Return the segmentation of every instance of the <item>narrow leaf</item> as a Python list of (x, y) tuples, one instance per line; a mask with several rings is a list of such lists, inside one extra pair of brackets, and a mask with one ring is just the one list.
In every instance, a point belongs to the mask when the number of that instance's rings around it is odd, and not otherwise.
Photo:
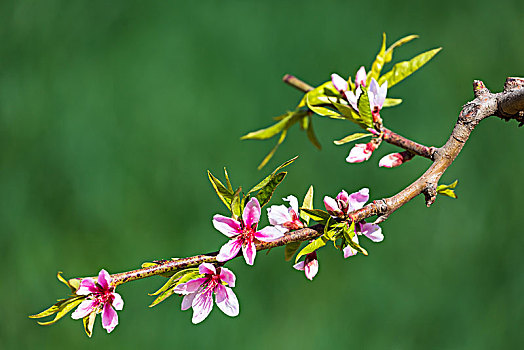
[(308, 116), (308, 125), (306, 129), (307, 135), (308, 138), (313, 145), (320, 150), (321, 150), (321, 146), (314, 132), (311, 116)]
[(77, 292), (76, 291), (79, 287), (81, 280), (80, 278), (76, 278), (68, 280), (66, 280), (62, 277), (62, 273), (60, 270), (57, 274), (57, 278), (63, 283), (67, 285), (71, 290), (73, 294)]
[(358, 101), (358, 107), (360, 116), (366, 126), (371, 127), (373, 126), (373, 120), (370, 105), (368, 93), (366, 89), (363, 89)]
[(383, 33), (383, 38), (382, 45), (372, 65), (371, 70), (367, 76), (366, 85), (367, 86), (369, 86), (369, 82), (370, 84), (372, 78), (378, 79), (376, 78), (378, 78), (385, 63), (386, 43), (386, 35), (387, 34)]
[(458, 182), (458, 180), (455, 180), (452, 184), (448, 185), (439, 185), (437, 188), (437, 193), (443, 195), (456, 199), (458, 198), (458, 197), (453, 189), (457, 186)]
[(198, 268), (188, 268), (190, 269), (185, 269), (177, 272), (171, 276), (165, 284), (159, 289), (155, 292), (151, 294), (148, 295), (152, 296), (157, 295), (165, 291), (171, 287), (171, 286), (175, 285), (178, 279), (179, 279), (186, 274), (192, 272), (198, 271)]
[(390, 98), (386, 98), (384, 103), (383, 106), (384, 107), (392, 107), (398, 105), (402, 103), (402, 99)]
[(269, 182), (275, 175), (278, 171), (289, 165), (299, 158), (296, 156), (291, 159), (285, 162), (279, 166), (269, 175), (251, 189), (249, 190), (248, 194), (258, 191), (267, 185)]
[(300, 218), (302, 218), (306, 223), (306, 225), (309, 225), (309, 222), (310, 218), (308, 214), (304, 212), (304, 210), (302, 209), (310, 209), (309, 210), (313, 209), (313, 200), (314, 190), (312, 185), (311, 185), (308, 190), (305, 196), (303, 201), (302, 208), (300, 211)]
[(442, 48), (437, 48), (420, 54), (408, 61), (404, 61), (396, 64), (393, 66), (392, 70), (381, 76), (379, 80), (379, 84), (382, 85), (387, 79), (388, 83), (388, 89), (395, 85), (413, 73), (420, 68), (435, 56)]
[(385, 59), (384, 63), (387, 63), (391, 61), (393, 56), (393, 50), (410, 41), (419, 37), (418, 35), (410, 35), (405, 37), (398, 40), (387, 49), (385, 55)]
[(272, 157), (280, 145), (285, 139), (287, 134), (287, 130), (283, 130), (279, 139), (276, 144), (270, 152), (266, 156), (262, 161), (257, 168), (259, 170), (263, 168), (269, 161)]
[(314, 251), (324, 246), (328, 240), (324, 235), (316, 239), (303, 248), (297, 255), (295, 259), (295, 263), (303, 256), (313, 252)]
[(285, 261), (290, 261), (295, 253), (300, 248), (301, 242), (294, 242), (287, 244), (285, 247)]
[(61, 305), (53, 320), (52, 321), (44, 322), (37, 322), (41, 325), (49, 325), (54, 323), (61, 319), (64, 316), (70, 311), (81, 303), (85, 298), (85, 296), (77, 296), (79, 297), (75, 297), (68, 299), (68, 302)]
[(208, 177), (211, 183), (217, 194), (221, 200), (227, 207), (229, 209), (231, 209), (231, 204), (233, 197), (233, 192), (231, 191), (222, 184), (217, 178), (213, 176), (211, 172), (208, 169)]
[(227, 188), (230, 193), (232, 193), (234, 192), (230, 181), (228, 173), (226, 167), (224, 167), (224, 173), (225, 175)]
[(272, 137), (281, 132), (287, 128), (289, 123), (293, 117), (293, 112), (288, 112), (285, 117), (275, 124), (267, 128), (251, 132), (241, 137), (241, 140), (249, 139), (253, 139), (264, 140)]
[(358, 140), (366, 137), (373, 136), (373, 134), (369, 133), (355, 133), (351, 135), (349, 135), (340, 140), (336, 140), (335, 139), (334, 144), (338, 145), (342, 145), (347, 143), (350, 142)]
[(233, 197), (233, 199), (231, 203), (231, 210), (233, 217), (235, 220), (240, 216), (242, 212), (241, 201), (240, 196), (241, 188), (239, 188), (235, 193)]
[(325, 211), (317, 209), (313, 209), (303, 208), (303, 207), (299, 209), (306, 214), (313, 220), (317, 222), (322, 222), (320, 221), (328, 220), (331, 216)]
[(287, 173), (286, 172), (282, 172), (277, 174), (257, 193), (256, 198), (257, 198), (259, 202), (261, 207), (265, 206), (268, 203), (276, 188), (284, 179)]

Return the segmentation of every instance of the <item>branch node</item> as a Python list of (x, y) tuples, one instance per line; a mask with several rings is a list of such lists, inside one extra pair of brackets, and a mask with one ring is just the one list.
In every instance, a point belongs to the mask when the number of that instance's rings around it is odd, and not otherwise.
[(435, 202), (437, 193), (436, 188), (436, 186), (432, 183), (428, 184), (427, 184), (423, 191), (425, 198), (427, 208), (428, 207), (429, 207)]
[(489, 95), (491, 93), (490, 91), (481, 80), (474, 80), (473, 84), (474, 92), (475, 97), (479, 98), (480, 97)]
[(508, 77), (505, 82), (504, 87), (504, 92), (508, 92), (510, 91), (519, 89), (524, 88), (524, 78), (514, 77)]

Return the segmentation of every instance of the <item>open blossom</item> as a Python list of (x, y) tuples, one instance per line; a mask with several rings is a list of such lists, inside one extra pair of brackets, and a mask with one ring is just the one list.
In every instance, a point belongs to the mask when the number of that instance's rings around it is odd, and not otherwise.
[(106, 270), (102, 269), (99, 273), (97, 282), (90, 278), (83, 278), (76, 293), (78, 295), (86, 295), (87, 299), (81, 303), (75, 311), (71, 315), (73, 319), (78, 319), (83, 318), (94, 312), (98, 313), (102, 312), (102, 325), (109, 333), (118, 325), (118, 316), (115, 310), (122, 310), (124, 304), (123, 300), (119, 294), (114, 292), (115, 287), (111, 285), (111, 278), (109, 274)]
[(387, 79), (380, 87), (376, 80), (372, 77), (370, 84), (368, 92), (369, 96), (370, 107), (372, 114), (374, 117), (378, 116), (382, 108), (386, 98), (387, 92), (387, 88), (388, 84)]
[(351, 149), (349, 154), (346, 160), (349, 163), (358, 163), (366, 161), (371, 157), (372, 153), (376, 150), (377, 146), (376, 142), (370, 142), (365, 144), (357, 144)]
[[(349, 86), (348, 81), (343, 78), (339, 75), (334, 72), (331, 76), (332, 83), (336, 90), (342, 94), (346, 94), (349, 90)], [(364, 66), (361, 66), (357, 72), (355, 78), (355, 83), (357, 90), (361, 86), (365, 87), (366, 83), (367, 75)], [(358, 112), (358, 108), (354, 108), (357, 110)], [(350, 92), (354, 95), (350, 90)], [(360, 93), (357, 94), (360, 95)], [(358, 95), (357, 98), (358, 101)], [(347, 99), (347, 94), (346, 97)]]
[(256, 253), (255, 239), (264, 242), (270, 242), (283, 236), (283, 233), (278, 229), (272, 226), (268, 226), (257, 232), (257, 228), (261, 213), (261, 208), (257, 198), (252, 198), (246, 205), (240, 221), (217, 214), (213, 218), (213, 224), (216, 229), (231, 239), (230, 241), (222, 246), (216, 260), (222, 262), (227, 261), (235, 257), (242, 248), (244, 258), (247, 264), (253, 265)]
[(296, 270), (304, 271), (305, 273), (306, 279), (307, 277), (310, 281), (311, 280), (315, 277), (318, 271), (319, 266), (316, 251), (313, 252), (308, 254), (307, 254), (304, 260), (299, 262), (293, 266)]
[(390, 168), (399, 166), (404, 163), (412, 159), (413, 158), (413, 154), (407, 151), (402, 151), (404, 152), (396, 153), (392, 153), (383, 157), (379, 162), (379, 167), (385, 167)]
[(217, 268), (213, 265), (209, 263), (202, 263), (199, 267), (199, 271), (204, 277), (194, 279), (178, 285), (173, 289), (175, 293), (184, 295), (181, 306), (181, 310), (186, 310), (192, 307), (193, 311), (192, 323), (196, 324), (202, 322), (209, 314), (213, 307), (213, 294), (215, 294), (215, 301), (218, 307), (227, 315), (233, 317), (239, 315), (239, 304), (236, 296), (230, 287), (234, 287), (236, 277), (229, 269), (222, 267)]
[(267, 209), (268, 213), (268, 218), (271, 225), (272, 225), (284, 233), (292, 230), (296, 230), (304, 227), (303, 223), (300, 221), (298, 213), (299, 212), (298, 205), (298, 201), (296, 197), (292, 195), (290, 195), (282, 200), (289, 202), (290, 206), (288, 209), (285, 205), (274, 205)]
[(361, 190), (350, 195), (344, 190), (343, 190), (337, 195), (336, 200), (328, 196), (324, 196), (324, 202), (326, 209), (330, 215), (337, 217), (346, 217), (348, 213), (362, 208), (369, 199), (369, 188), (362, 188)]

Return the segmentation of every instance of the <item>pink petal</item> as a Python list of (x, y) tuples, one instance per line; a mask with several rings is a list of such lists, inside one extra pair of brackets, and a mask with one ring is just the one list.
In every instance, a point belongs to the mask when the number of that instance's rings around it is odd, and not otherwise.
[(373, 151), (372, 147), (369, 147), (368, 144), (356, 144), (350, 151), (349, 155), (346, 159), (347, 162), (352, 163), (358, 163), (366, 161), (371, 157)]
[(242, 244), (242, 240), (238, 239), (235, 239), (231, 240), (222, 246), (218, 255), (217, 256), (217, 260), (218, 262), (222, 262), (227, 261), (233, 259), (237, 255), (241, 248)]
[(356, 91), (357, 94), (354, 93), (350, 90), (344, 92), (344, 94), (347, 100), (351, 106), (357, 113), (359, 112), (358, 105), (358, 100), (361, 93), (360, 87), (358, 87)]
[(114, 328), (118, 325), (118, 316), (116, 312), (111, 306), (108, 302), (104, 306), (102, 316), (102, 324), (103, 328), (107, 330), (107, 334), (108, 333), (112, 332)]
[(102, 269), (99, 273), (98, 278), (98, 283), (103, 290), (108, 290), (111, 282), (111, 278), (109, 274), (106, 270)]
[(201, 278), (197, 278), (189, 281), (185, 283), (185, 291), (188, 293), (192, 293), (197, 291), (201, 286), (204, 283), (210, 278), (207, 277), (203, 277)]
[(348, 82), (337, 74), (335, 74), (335, 73), (331, 75), (332, 83), (336, 90), (342, 93), (348, 90)]
[(112, 304), (113, 307), (117, 310), (122, 310), (124, 305), (124, 302), (121, 296), (117, 293), (112, 293), (114, 298)]
[(98, 287), (95, 284), (94, 280), (90, 278), (83, 278), (78, 289), (76, 292), (77, 295), (87, 295), (100, 292)]
[(381, 242), (384, 238), (384, 236), (381, 229), (378, 225), (370, 223), (366, 223), (362, 225), (361, 233), (367, 237), (374, 242)]
[(343, 254), (344, 258), (347, 258), (355, 255), (359, 252), (358, 251), (354, 249), (350, 246), (348, 244), (343, 250)]
[(91, 313), (99, 303), (96, 300), (88, 299), (80, 303), (76, 310), (70, 316), (74, 319), (79, 319), (83, 318)]
[(256, 247), (253, 241), (248, 243), (242, 246), (243, 254), (245, 260), (248, 265), (253, 265), (256, 255)]
[(310, 261), (305, 265), (305, 276), (310, 280), (312, 280), (316, 275), (318, 271), (319, 266), (318, 264), (318, 260), (316, 259), (314, 259)]
[(208, 316), (212, 309), (213, 305), (212, 290), (207, 290), (203, 293), (197, 294), (192, 303), (193, 311), (192, 323), (197, 324), (203, 321)]
[(220, 271), (220, 279), (224, 282), (225, 282), (231, 287), (235, 287), (235, 283), (236, 277), (233, 272), (228, 269), (224, 267), (222, 267)]
[(403, 164), (403, 156), (399, 153), (392, 153), (383, 157), (379, 162), (379, 167), (384, 167), (391, 168), (396, 167), (402, 164)]
[(378, 94), (378, 99), (376, 102), (379, 109), (382, 109), (384, 103), (387, 95), (387, 90), (388, 84), (387, 79), (380, 87)]
[(181, 310), (183, 311), (188, 309), (193, 306), (192, 305), (194, 299), (197, 293), (192, 293), (184, 296), (184, 297), (181, 304)]
[(239, 313), (239, 305), (238, 300), (231, 288), (226, 287), (222, 285), (218, 285), (215, 290), (216, 296), (216, 303), (219, 308), (227, 315), (231, 317), (236, 317)]
[(214, 265), (209, 263), (202, 263), (199, 267), (199, 273), (202, 274), (209, 274), (213, 275), (216, 274), (216, 269)]
[(343, 190), (337, 195), (336, 200), (339, 201), (345, 202), (347, 203), (349, 199), (348, 193), (344, 190)]
[(274, 205), (267, 209), (268, 213), (268, 218), (271, 225), (281, 225), (287, 222), (292, 221), (292, 219), (291, 215), (290, 215), (287, 207), (283, 205)]
[(302, 271), (306, 270), (305, 269), (305, 262), (303, 261), (301, 261), (299, 262), (292, 266), (297, 270)]
[(369, 199), (369, 189), (367, 188), (362, 188), (360, 191), (353, 193), (349, 196), (349, 211), (353, 211), (356, 210), (361, 209), (364, 205)]
[(339, 215), (343, 214), (341, 210), (339, 208), (338, 204), (336, 200), (328, 196), (325, 196), (324, 199), (324, 204), (326, 209), (330, 214), (338, 216)]
[(289, 202), (290, 206), (293, 210), (294, 212), (298, 214), (299, 210), (298, 205), (298, 201), (296, 197), (292, 195), (287, 196), (289, 197), (283, 198), (283, 200)]
[(359, 85), (366, 86), (367, 75), (364, 66), (361, 66), (359, 70), (357, 72), (355, 78), (355, 82), (358, 88)]
[(261, 208), (257, 198), (251, 198), (245, 207), (242, 216), (245, 226), (250, 227), (254, 226), (252, 225), (257, 225), (260, 219), (261, 212)]
[(231, 238), (237, 235), (243, 231), (239, 222), (231, 218), (230, 218), (217, 214), (213, 218), (213, 225), (218, 231)]
[(268, 227), (264, 227), (261, 231), (255, 232), (254, 236), (259, 240), (265, 242), (270, 242), (275, 240), (283, 236), (284, 234), (278, 229), (272, 226), (266, 226)]

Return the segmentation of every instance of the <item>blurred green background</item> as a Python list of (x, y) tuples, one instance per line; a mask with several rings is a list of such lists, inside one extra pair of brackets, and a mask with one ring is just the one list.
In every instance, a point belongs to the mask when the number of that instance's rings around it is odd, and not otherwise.
[(352, 76), (361, 64), (368, 66), (379, 48), (382, 31), (388, 32), (388, 43), (414, 32), (422, 37), (397, 51), (394, 61), (405, 60), (422, 51), (440, 46), (445, 49), (427, 66), (391, 90), (388, 96), (404, 98), (405, 103), (382, 113), (388, 127), (421, 143), (439, 146), (445, 142), (463, 104), (472, 99), (472, 79), (481, 79), (494, 91), (500, 91), (507, 76), (523, 76), (524, 3), (520, 1), (267, 1), (1, 1), (0, 6), (0, 221), (1, 290), (0, 349), (210, 348), (215, 347), (262, 349), (275, 348), (436, 349), (516, 349), (524, 343), (523, 255), (524, 241), (521, 226), (524, 161), (518, 150), (523, 148), (522, 129), (492, 117), (478, 126), (459, 158), (443, 177), (445, 184), (459, 178), (458, 200), (441, 197), (429, 210), (418, 197), (382, 225), (386, 238), (382, 244), (363, 243), (371, 255), (344, 260), (330, 246), (319, 252), (320, 272), (312, 283), (283, 260), (282, 249), (259, 255), (253, 268), (238, 259), (229, 264), (239, 279), (235, 291), (241, 303), (241, 314), (232, 320), (215, 308), (208, 319), (197, 327), (191, 324), (191, 311), (180, 312), (180, 298), (172, 298), (152, 309), (146, 308), (153, 299), (147, 295), (163, 284), (160, 276), (118, 288), (126, 303), (117, 328), (109, 337), (97, 319), (93, 339), (86, 338), (81, 323), (66, 317), (54, 326), (41, 327), (27, 317), (66, 295), (68, 290), (54, 278), (59, 269), (68, 277), (94, 275), (103, 267), (114, 273), (138, 267), (144, 260), (179, 257), (216, 250), (226, 239), (211, 226), (212, 214), (226, 213), (207, 180), (206, 169), (218, 174), (227, 165), (234, 185), (251, 186), (279, 163), (300, 154), (272, 203), (292, 193), (302, 197), (310, 184), (315, 184), (317, 206), (321, 208), (323, 196), (370, 187), (372, 199), (392, 195), (418, 177), (430, 163), (418, 158), (392, 171), (376, 167), (380, 157), (396, 149), (386, 144), (367, 163), (353, 166), (344, 161), (350, 146), (336, 146), (331, 142), (357, 130), (351, 123), (315, 118), (315, 126), (324, 149), (318, 152), (296, 126), (267, 168), (260, 172), (255, 168), (276, 141), (239, 141), (241, 134), (269, 125), (272, 117), (294, 107), (301, 95), (279, 81), (284, 73), (292, 73), (315, 85), (327, 80), (332, 72)]

